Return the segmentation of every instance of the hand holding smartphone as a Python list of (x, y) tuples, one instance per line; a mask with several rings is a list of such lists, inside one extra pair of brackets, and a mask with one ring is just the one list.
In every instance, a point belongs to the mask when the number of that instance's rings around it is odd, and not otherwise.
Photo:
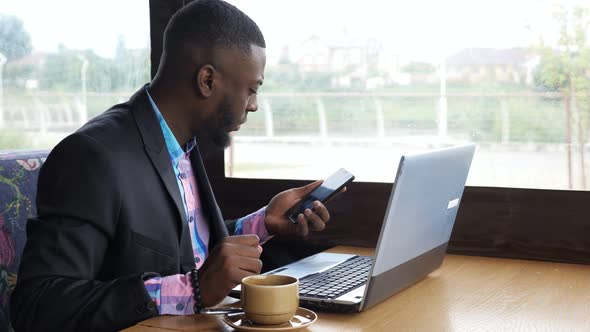
[(312, 209), (313, 202), (317, 200), (323, 203), (327, 202), (331, 198), (335, 195), (344, 187), (354, 180), (354, 176), (344, 169), (340, 169), (329, 177), (317, 188), (288, 210), (287, 214), (289, 219), (292, 223), (297, 224), (297, 219), (298, 215), (304, 212), (306, 208)]

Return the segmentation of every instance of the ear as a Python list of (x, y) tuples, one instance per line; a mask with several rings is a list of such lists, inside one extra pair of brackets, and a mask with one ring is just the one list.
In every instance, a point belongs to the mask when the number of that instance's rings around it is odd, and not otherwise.
[(208, 64), (199, 68), (196, 74), (197, 85), (198, 91), (203, 97), (207, 98), (212, 95), (216, 85), (217, 81), (218, 73), (212, 65)]

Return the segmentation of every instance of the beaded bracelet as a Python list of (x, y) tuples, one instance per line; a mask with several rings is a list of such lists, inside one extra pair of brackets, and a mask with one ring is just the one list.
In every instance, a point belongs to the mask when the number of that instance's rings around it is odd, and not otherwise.
[(198, 277), (198, 270), (195, 268), (193, 268), (190, 273), (191, 278), (191, 282), (193, 289), (193, 294), (195, 302), (194, 309), (195, 314), (200, 314), (202, 310), (202, 301)]

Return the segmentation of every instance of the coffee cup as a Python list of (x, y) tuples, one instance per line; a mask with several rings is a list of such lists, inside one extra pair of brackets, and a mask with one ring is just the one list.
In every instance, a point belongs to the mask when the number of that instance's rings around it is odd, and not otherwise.
[(256, 275), (243, 278), (241, 282), (241, 304), (245, 314), (246, 318), (254, 323), (264, 325), (276, 325), (288, 322), (295, 314), (299, 306), (299, 282), (297, 278), (281, 275)]

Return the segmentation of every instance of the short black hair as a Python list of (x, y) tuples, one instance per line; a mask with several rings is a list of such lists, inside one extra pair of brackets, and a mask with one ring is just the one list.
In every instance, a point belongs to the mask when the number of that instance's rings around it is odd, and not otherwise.
[(164, 50), (170, 54), (181, 51), (185, 43), (208, 49), (219, 48), (237, 48), (250, 55), (252, 44), (264, 48), (266, 47), (263, 35), (256, 23), (238, 8), (222, 0), (195, 0), (178, 11), (171, 19), (165, 31), (164, 42)]

